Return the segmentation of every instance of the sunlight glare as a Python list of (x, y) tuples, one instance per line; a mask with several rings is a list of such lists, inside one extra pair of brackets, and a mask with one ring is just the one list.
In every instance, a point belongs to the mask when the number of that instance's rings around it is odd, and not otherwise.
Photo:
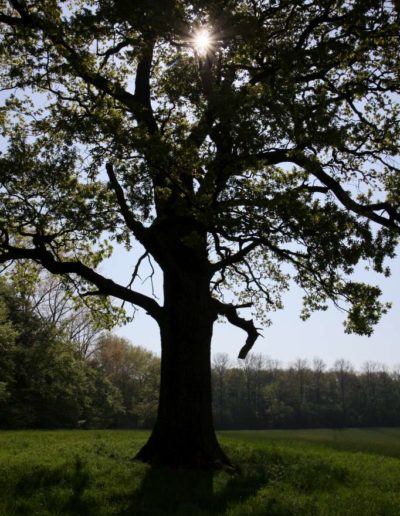
[(196, 50), (199, 54), (206, 54), (210, 48), (211, 44), (211, 39), (209, 31), (206, 29), (201, 29), (195, 34), (194, 39), (194, 46)]

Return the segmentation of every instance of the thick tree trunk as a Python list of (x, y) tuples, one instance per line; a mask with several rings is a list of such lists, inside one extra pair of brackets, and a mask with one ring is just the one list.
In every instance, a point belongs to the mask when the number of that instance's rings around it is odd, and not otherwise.
[(165, 273), (164, 282), (164, 316), (160, 324), (162, 349), (160, 398), (157, 421), (148, 441), (135, 458), (146, 462), (157, 463), (175, 467), (218, 468), (229, 465), (229, 461), (218, 444), (213, 425), (211, 395), (211, 373), (210, 356), (212, 332), (215, 315), (212, 309), (209, 290), (209, 280), (208, 275), (174, 269), (173, 273)]

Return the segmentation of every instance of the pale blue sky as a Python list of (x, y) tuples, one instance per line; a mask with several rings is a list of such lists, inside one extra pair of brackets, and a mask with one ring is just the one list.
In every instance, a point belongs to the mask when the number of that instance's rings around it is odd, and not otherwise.
[[(254, 352), (264, 354), (286, 365), (300, 357), (311, 360), (316, 356), (321, 357), (330, 367), (338, 357), (347, 359), (359, 370), (365, 361), (377, 361), (392, 367), (400, 364), (400, 340), (399, 336), (400, 304), (399, 282), (400, 276), (400, 259), (396, 258), (392, 263), (392, 276), (388, 278), (373, 273), (361, 272), (355, 279), (367, 281), (368, 279), (382, 288), (384, 300), (393, 302), (392, 308), (376, 327), (374, 334), (370, 337), (345, 334), (342, 323), (345, 315), (332, 306), (328, 311), (314, 313), (309, 321), (303, 322), (299, 317), (302, 293), (296, 285), (284, 298), (285, 309), (272, 315), (273, 325), (263, 330), (264, 338), (260, 338), (253, 347)], [(128, 338), (134, 343), (160, 354), (160, 342), (157, 324), (140, 309), (133, 322), (115, 330), (120, 335)], [(240, 348), (244, 343), (246, 335), (243, 331), (226, 323), (215, 325), (212, 349), (213, 353), (226, 352), (235, 360)], [(134, 265), (131, 255), (118, 248), (112, 257), (101, 268), (102, 273), (124, 283), (128, 281)], [(155, 290), (161, 292), (161, 279), (158, 274), (155, 278)], [(140, 289), (148, 294), (150, 286), (147, 281), (142, 287), (139, 282)]]

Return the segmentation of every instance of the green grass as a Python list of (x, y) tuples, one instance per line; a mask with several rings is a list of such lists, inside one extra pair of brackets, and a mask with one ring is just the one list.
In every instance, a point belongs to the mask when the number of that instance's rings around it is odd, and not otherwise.
[(233, 438), (244, 439), (249, 442), (255, 443), (264, 443), (267, 441), (284, 441), (288, 445), (292, 444), (298, 447), (300, 442), (304, 445), (318, 445), (344, 451), (374, 453), (385, 456), (400, 458), (400, 428), (371, 428), (367, 429), (325, 429), (295, 430), (241, 431), (220, 432), (220, 435)]
[(132, 458), (147, 436), (146, 432), (116, 431), (34, 431), (0, 432), (0, 515), (78, 515), (93, 516), (114, 515), (201, 516), (216, 514), (231, 516), (296, 515), (363, 515), (379, 516), (400, 515), (400, 429), (372, 429), (220, 432), (220, 439), (233, 461), (240, 466), (240, 473), (196, 473), (185, 471), (170, 471), (134, 462)]

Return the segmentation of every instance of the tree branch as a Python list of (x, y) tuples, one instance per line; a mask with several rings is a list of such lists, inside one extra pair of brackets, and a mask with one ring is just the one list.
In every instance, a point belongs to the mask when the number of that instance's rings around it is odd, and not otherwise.
[[(11, 260), (20, 259), (28, 259), (39, 263), (49, 271), (54, 274), (75, 274), (86, 280), (98, 288), (99, 294), (104, 295), (109, 295), (129, 302), (142, 308), (157, 321), (160, 319), (162, 309), (155, 300), (145, 295), (122, 286), (96, 272), (92, 269), (79, 261), (59, 261), (55, 259), (52, 253), (47, 250), (43, 244), (34, 248), (20, 248), (5, 244), (3, 247), (4, 251), (0, 255), (0, 263), (4, 263)], [(37, 244), (40, 237), (37, 237)]]
[(158, 130), (157, 124), (154, 117), (151, 105), (150, 86), (150, 77), (154, 45), (154, 41), (151, 39), (144, 49), (140, 60), (139, 60), (136, 72), (135, 87), (135, 96), (136, 100), (142, 107), (142, 115), (151, 134), (155, 134)]
[[(213, 299), (217, 313), (226, 317), (229, 322), (245, 331), (247, 334), (247, 338), (245, 344), (241, 349), (237, 358), (244, 359), (252, 348), (255, 342), (260, 335), (252, 320), (247, 320), (239, 316), (237, 312), (237, 307), (231, 304), (225, 304), (215, 299)], [(245, 306), (248, 307), (247, 303)]]
[[(18, 24), (27, 27), (39, 30), (57, 46), (62, 47), (62, 54), (77, 75), (87, 83), (94, 86), (99, 90), (109, 95), (123, 104), (135, 117), (139, 123), (144, 123), (151, 134), (157, 131), (157, 126), (151, 111), (149, 112), (148, 106), (143, 104), (143, 95), (139, 88), (138, 95), (130, 93), (122, 87), (120, 83), (109, 79), (94, 71), (88, 69), (85, 59), (68, 43), (63, 34), (62, 28), (51, 20), (42, 18), (35, 13), (30, 13), (26, 7), (25, 2), (18, 0), (10, 0), (12, 7), (19, 13), (20, 17)], [(139, 62), (137, 72), (137, 81), (143, 81), (149, 68), (149, 59), (151, 65), (152, 51), (151, 45), (151, 53), (145, 52), (143, 59)], [(11, 25), (16, 25), (16, 19), (3, 16), (0, 20)]]
[(101, 67), (103, 67), (107, 62), (110, 57), (118, 53), (124, 48), (134, 43), (134, 39), (129, 37), (123, 40), (113, 47), (109, 48), (104, 52), (97, 52), (97, 55), (103, 57), (102, 64), (101, 62)]
[(111, 186), (116, 196), (119, 207), (120, 207), (121, 213), (127, 226), (132, 232), (138, 240), (143, 244), (146, 239), (146, 229), (140, 222), (136, 220), (129, 208), (127, 204), (123, 190), (118, 180), (114, 171), (113, 165), (110, 163), (106, 163), (106, 170), (109, 180)]
[(191, 131), (186, 141), (193, 143), (199, 149), (206, 137), (209, 133), (212, 127), (215, 117), (214, 110), (212, 110), (209, 102), (205, 110), (197, 124), (193, 126)]
[[(234, 198), (218, 202), (218, 207), (225, 209), (225, 208), (246, 207), (269, 208), (273, 204), (272, 200), (265, 197), (258, 197), (256, 198)], [(325, 186), (303, 184), (299, 186), (292, 189), (291, 191), (296, 192), (303, 192), (312, 194), (315, 193), (323, 193), (325, 194), (329, 192), (329, 188)]]
[(334, 3), (332, 0), (328, 4), (320, 15), (312, 19), (311, 20), (300, 35), (296, 45), (295, 46), (295, 50), (299, 50), (302, 49), (307, 40), (315, 29), (321, 24), (325, 22), (330, 20), (329, 15), (331, 8)]
[(3, 13), (0, 13), (0, 22), (6, 23), (7, 25), (14, 26), (23, 26), (24, 23), (23, 22), (21, 18), (14, 17), (7, 15)]
[[(383, 202), (367, 205), (360, 204), (352, 199), (348, 192), (344, 190), (340, 183), (324, 171), (322, 165), (315, 159), (309, 157), (299, 152), (295, 152), (290, 154), (290, 161), (311, 173), (334, 194), (344, 207), (353, 212), (366, 217), (371, 220), (389, 229), (395, 230), (400, 233), (400, 214), (397, 207), (395, 207), (389, 203)], [(375, 210), (385, 211), (389, 214), (389, 218), (384, 217), (376, 213)]]
[(240, 261), (260, 244), (259, 240), (255, 240), (245, 247), (244, 247), (235, 253), (217, 262), (212, 264), (211, 269), (212, 271), (216, 272), (228, 266)]
[[(382, 202), (371, 204), (361, 204), (354, 200), (338, 181), (324, 171), (322, 165), (316, 158), (307, 156), (299, 150), (291, 149), (287, 150), (281, 150), (271, 151), (255, 155), (254, 158), (264, 161), (266, 165), (282, 163), (286, 162), (295, 164), (308, 172), (318, 179), (326, 187), (310, 187), (310, 192), (328, 193), (328, 191), (332, 192), (345, 208), (351, 211), (367, 218), (382, 226), (400, 233), (400, 214), (399, 207), (394, 206), (387, 202)], [(389, 214), (389, 218), (384, 217), (375, 212), (375, 210), (385, 211)]]

